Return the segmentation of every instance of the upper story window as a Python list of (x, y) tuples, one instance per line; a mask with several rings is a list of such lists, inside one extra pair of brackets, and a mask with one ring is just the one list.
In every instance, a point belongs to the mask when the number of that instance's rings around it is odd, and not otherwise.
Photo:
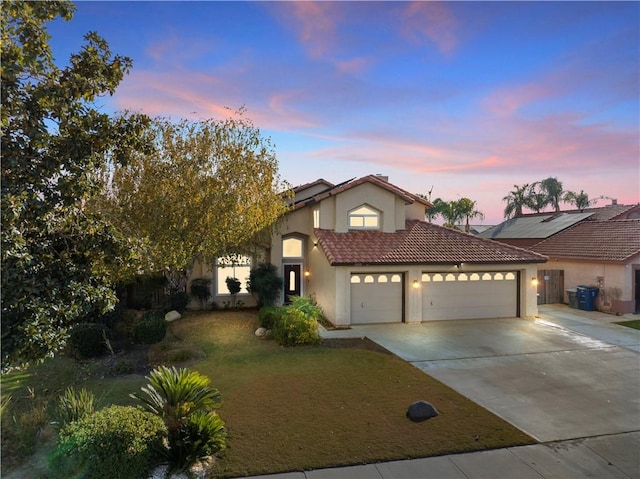
[(363, 205), (349, 212), (348, 217), (348, 225), (349, 229), (379, 229), (380, 219), (380, 213), (377, 211), (367, 206)]
[(313, 218), (314, 228), (320, 228), (320, 210), (321, 209), (317, 208), (313, 210)]
[(283, 258), (303, 258), (303, 240), (299, 238), (293, 237), (283, 239), (282, 244), (283, 254)]

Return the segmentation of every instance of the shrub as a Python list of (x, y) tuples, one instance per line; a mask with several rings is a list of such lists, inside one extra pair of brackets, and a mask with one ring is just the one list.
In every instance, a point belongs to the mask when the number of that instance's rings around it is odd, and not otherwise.
[(259, 310), (258, 315), (258, 322), (260, 326), (271, 331), (274, 327), (276, 322), (279, 321), (285, 310), (286, 309), (282, 307), (270, 306), (264, 306)]
[(207, 302), (211, 296), (211, 280), (206, 278), (195, 278), (191, 283), (190, 292), (191, 290), (191, 295), (198, 299), (201, 303), (201, 307), (204, 308)]
[(73, 356), (79, 358), (88, 358), (100, 356), (109, 351), (104, 339), (109, 337), (109, 332), (107, 328), (101, 324), (89, 323), (80, 323), (73, 327), (70, 333), (68, 343), (70, 349)]
[(82, 477), (86, 479), (130, 479), (146, 477), (150, 469), (158, 460), (157, 450), (167, 430), (162, 420), (154, 415), (129, 406), (111, 406), (70, 423), (60, 431), (59, 442), (50, 459), (51, 470), (57, 477)]
[(17, 439), (17, 450), (24, 456), (28, 456), (34, 452), (39, 436), (41, 432), (47, 424), (47, 404), (40, 401), (33, 401), (28, 409), (24, 411), (17, 417), (13, 417)]
[(186, 292), (182, 291), (178, 291), (171, 294), (169, 300), (170, 310), (175, 310), (182, 314), (186, 311), (189, 300), (189, 296)]
[(251, 270), (248, 283), (248, 291), (256, 295), (259, 308), (263, 306), (270, 306), (274, 304), (282, 289), (282, 279), (278, 273), (278, 269), (275, 265), (268, 263), (261, 263), (255, 268)]
[(273, 338), (280, 344), (284, 346), (292, 346), (308, 344), (318, 344), (321, 340), (318, 330), (318, 323), (316, 319), (306, 316), (303, 311), (287, 306), (279, 321), (276, 322), (273, 331)]
[(54, 426), (61, 428), (72, 422), (77, 421), (86, 416), (95, 412), (95, 399), (92, 393), (83, 388), (79, 391), (69, 387), (60, 397), (54, 413), (55, 417)]
[(187, 417), (183, 422), (179, 430), (178, 435), (179, 439), (173, 442), (173, 446), (167, 450), (167, 458), (170, 464), (181, 464), (185, 466), (174, 468), (178, 470), (183, 470), (189, 467), (199, 460), (206, 457), (214, 455), (224, 449), (226, 445), (226, 433), (224, 427), (224, 423), (220, 417), (213, 411), (206, 412), (199, 411)]
[(195, 371), (183, 368), (179, 370), (175, 368), (159, 367), (150, 373), (148, 385), (141, 388), (144, 394), (132, 394), (131, 397), (141, 401), (148, 410), (163, 419), (167, 427), (167, 444), (164, 450), (171, 472), (186, 470), (198, 460), (224, 448), (226, 440), (226, 434), (223, 421), (212, 410), (220, 407), (220, 394), (218, 390), (210, 387), (208, 378)]
[(290, 302), (289, 307), (302, 311), (307, 317), (312, 318), (319, 321), (323, 318), (323, 312), (320, 306), (318, 306), (314, 299), (310, 296), (291, 296), (289, 298)]
[(153, 344), (161, 341), (165, 336), (167, 328), (167, 324), (162, 313), (158, 311), (148, 311), (136, 324), (134, 330), (134, 342), (141, 344)]

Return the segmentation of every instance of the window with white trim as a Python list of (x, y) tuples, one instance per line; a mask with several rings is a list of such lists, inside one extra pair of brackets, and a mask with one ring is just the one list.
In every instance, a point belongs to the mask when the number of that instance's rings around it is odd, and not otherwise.
[(348, 225), (349, 229), (379, 229), (380, 219), (380, 213), (377, 211), (365, 205), (356, 208), (348, 213)]
[(227, 277), (235, 278), (239, 280), (241, 284), (240, 294), (250, 294), (247, 290), (247, 283), (251, 269), (251, 258), (247, 256), (237, 255), (220, 257), (216, 260), (216, 294), (221, 295), (228, 295), (229, 292), (226, 281)]

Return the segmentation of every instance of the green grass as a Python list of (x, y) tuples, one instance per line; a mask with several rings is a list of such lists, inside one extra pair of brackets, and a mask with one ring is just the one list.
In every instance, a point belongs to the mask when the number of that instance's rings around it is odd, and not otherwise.
[(631, 328), (640, 330), (640, 320), (631, 320), (629, 321), (618, 322), (614, 324), (616, 324)]
[[(216, 478), (261, 474), (438, 455), (535, 443), (530, 437), (416, 368), (394, 356), (360, 349), (340, 349), (316, 347), (281, 348), (272, 341), (259, 340), (254, 335), (255, 315), (241, 312), (193, 316), (173, 325), (176, 335), (194, 342), (208, 354), (206, 359), (191, 366), (209, 377), (222, 394), (223, 405), (219, 413), (226, 422), (229, 432), (228, 449), (212, 471)], [(441, 415), (424, 423), (413, 423), (404, 416), (409, 404), (420, 399), (429, 400)]]
[[(255, 338), (256, 312), (222, 311), (188, 314), (179, 321), (171, 324), (171, 332), (164, 341), (150, 348), (150, 357), (154, 365), (173, 360), (206, 374), (222, 394), (223, 404), (219, 412), (228, 428), (228, 448), (211, 472), (214, 477), (229, 477), (318, 468), (448, 454), (535, 443), (532, 438), (409, 364), (392, 355), (361, 349), (314, 347), (284, 348), (269, 340)], [(107, 376), (103, 378), (99, 362), (78, 363), (68, 358), (59, 358), (30, 369), (26, 372), (2, 377), (2, 395), (12, 394), (10, 407), (14, 412), (27, 406), (29, 401), (23, 399), (27, 387), (35, 388), (35, 394), (52, 401), (70, 385), (87, 388), (95, 393), (99, 406), (110, 404), (131, 404), (129, 393), (137, 391), (147, 382), (141, 375)], [(439, 416), (423, 423), (413, 423), (404, 416), (409, 403), (422, 399), (431, 402), (441, 412)]]

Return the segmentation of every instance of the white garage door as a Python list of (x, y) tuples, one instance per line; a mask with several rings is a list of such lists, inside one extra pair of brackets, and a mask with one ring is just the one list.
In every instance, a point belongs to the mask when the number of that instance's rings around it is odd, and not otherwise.
[(518, 277), (517, 272), (481, 272), (477, 273), (422, 273), (422, 320), (464, 319), (513, 317), (517, 317), (517, 299)]
[(403, 288), (402, 273), (377, 273), (373, 274), (351, 274), (351, 324), (402, 322), (403, 302)]

